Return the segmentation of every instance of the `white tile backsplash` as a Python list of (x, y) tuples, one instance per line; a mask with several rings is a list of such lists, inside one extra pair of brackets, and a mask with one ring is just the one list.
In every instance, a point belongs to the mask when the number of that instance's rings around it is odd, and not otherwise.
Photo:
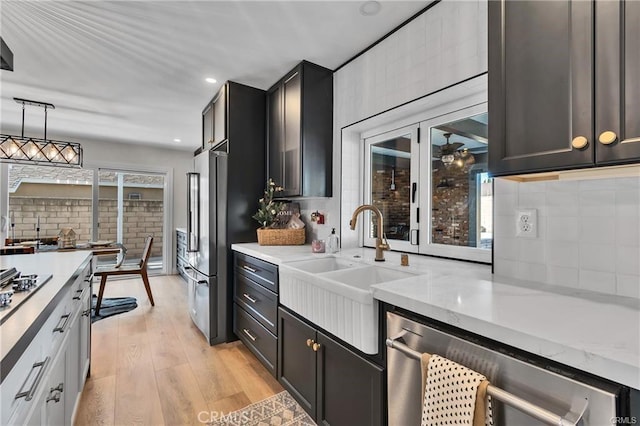
[(630, 297), (640, 298), (640, 276), (636, 275), (632, 275), (616, 274), (616, 294), (623, 296)]
[[(640, 298), (640, 177), (520, 183), (497, 178), (494, 187), (495, 206), (500, 212), (494, 216), (495, 243), (494, 260), (494, 270), (502, 275), (542, 282), (548, 284), (576, 288), (629, 297)], [(528, 240), (517, 238), (512, 230), (518, 208), (534, 208), (538, 210), (540, 234), (534, 239)]]

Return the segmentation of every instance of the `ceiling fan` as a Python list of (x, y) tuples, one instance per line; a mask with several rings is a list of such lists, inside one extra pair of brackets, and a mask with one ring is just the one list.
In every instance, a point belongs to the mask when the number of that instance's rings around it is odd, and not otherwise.
[(446, 139), (446, 143), (443, 145), (433, 145), (432, 157), (435, 159), (440, 159), (446, 168), (450, 167), (452, 164), (459, 167), (467, 167), (472, 165), (476, 162), (474, 156), (469, 152), (467, 148), (461, 149), (465, 144), (458, 142), (450, 143), (449, 139), (453, 133), (444, 133), (443, 135)]

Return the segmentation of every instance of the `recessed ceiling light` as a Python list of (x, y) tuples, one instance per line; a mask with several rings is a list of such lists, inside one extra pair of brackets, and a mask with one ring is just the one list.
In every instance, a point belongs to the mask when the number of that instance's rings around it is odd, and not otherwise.
[(172, 140), (175, 141), (173, 142), (180, 143), (181, 141), (181, 139), (177, 138), (176, 138)]
[(364, 16), (372, 16), (378, 14), (381, 9), (381, 5), (380, 2), (374, 0), (370, 0), (363, 3), (360, 7), (360, 13)]
[(214, 84), (218, 81), (216, 79), (209, 77), (204, 80), (207, 82), (213, 84)]

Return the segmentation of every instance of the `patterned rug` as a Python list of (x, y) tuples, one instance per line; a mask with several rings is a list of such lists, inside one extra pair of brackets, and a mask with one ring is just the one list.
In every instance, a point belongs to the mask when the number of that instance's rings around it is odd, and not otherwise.
[(216, 426), (315, 426), (316, 425), (309, 416), (286, 390), (271, 397), (250, 405), (242, 409), (226, 414), (224, 414), (210, 425)]
[(92, 294), (92, 302), (91, 319), (92, 323), (102, 319), (108, 317), (130, 311), (138, 307), (136, 298), (132, 297), (103, 298), (98, 316), (95, 315), (95, 308), (97, 300), (97, 296)]

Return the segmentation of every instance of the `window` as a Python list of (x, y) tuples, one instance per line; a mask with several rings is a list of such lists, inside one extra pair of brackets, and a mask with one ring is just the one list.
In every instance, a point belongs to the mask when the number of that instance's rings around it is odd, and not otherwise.
[[(364, 138), (365, 159), (364, 202), (377, 206), (384, 216), (384, 229), (391, 248), (395, 250), (486, 262), (490, 262), (493, 236), (492, 211), (492, 181), (488, 174), (487, 161), (489, 141), (487, 137), (488, 119), (485, 103), (424, 120), (409, 126)], [(374, 247), (377, 233), (375, 222), (370, 213), (365, 217), (363, 241), (365, 246)]]

